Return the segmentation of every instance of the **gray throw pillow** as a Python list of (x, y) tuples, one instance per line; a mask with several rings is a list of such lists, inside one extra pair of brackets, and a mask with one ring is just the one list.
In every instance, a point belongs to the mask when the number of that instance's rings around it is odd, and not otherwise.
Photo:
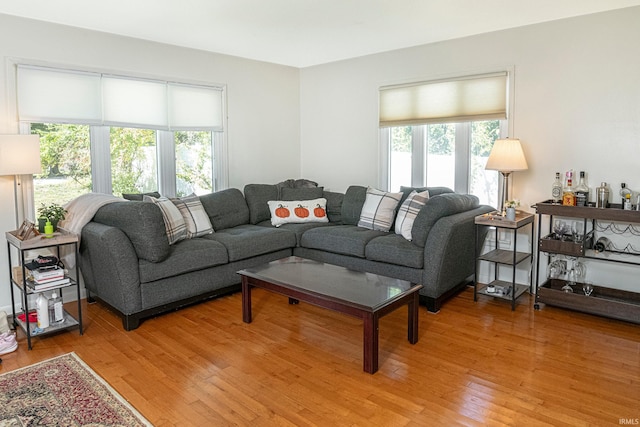
[(357, 225), (360, 219), (361, 213), (366, 197), (367, 187), (353, 185), (348, 188), (344, 196), (341, 212), (342, 222), (345, 225)]
[(249, 222), (252, 224), (257, 224), (263, 221), (270, 220), (271, 216), (267, 202), (271, 200), (279, 200), (278, 188), (276, 185), (264, 184), (247, 184), (244, 188), (244, 195), (249, 211)]
[(235, 188), (231, 188), (200, 196), (200, 200), (209, 217), (214, 230), (218, 231), (249, 223), (249, 209), (241, 191)]
[(323, 196), (323, 187), (313, 187), (309, 188), (282, 188), (280, 197), (278, 200), (290, 201), (299, 200), (310, 200), (324, 197)]

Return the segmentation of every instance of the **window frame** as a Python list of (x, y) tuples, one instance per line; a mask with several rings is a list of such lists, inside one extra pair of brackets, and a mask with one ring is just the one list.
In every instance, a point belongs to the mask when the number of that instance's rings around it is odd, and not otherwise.
[[(228, 123), (227, 112), (227, 85), (209, 82), (184, 80), (180, 81), (155, 75), (152, 79), (169, 81), (179, 85), (205, 86), (220, 87), (222, 92), (222, 130), (215, 130), (207, 129), (212, 135), (212, 184), (214, 191), (220, 190), (228, 187), (229, 177), (228, 141), (227, 132)], [(92, 174), (92, 192), (99, 193), (112, 194), (109, 134), (110, 126), (84, 123), (90, 126)], [(175, 197), (176, 189), (174, 131), (183, 131), (192, 129), (177, 128), (173, 130), (156, 130), (157, 139), (158, 171), (158, 190), (161, 194), (171, 197)], [(108, 74), (104, 71), (44, 61), (37, 61), (14, 58), (7, 58), (7, 98), (17, 101), (7, 103), (8, 111), (11, 116), (18, 117), (17, 94), (17, 69), (19, 65), (25, 65), (91, 73), (99, 73)], [(32, 175), (24, 175), (21, 182), (22, 200), (22, 210), (24, 218), (35, 218), (34, 184)], [(17, 121), (19, 134), (31, 134), (31, 121)], [(127, 72), (119, 75), (136, 79), (150, 80), (150, 76)], [(173, 152), (173, 157), (167, 155)]]
[[(473, 122), (455, 123), (454, 158), (455, 165), (453, 190), (460, 193), (468, 193), (471, 179), (471, 140), (472, 134), (471, 127)], [(411, 126), (412, 132), (412, 146), (411, 157), (412, 161), (411, 182), (407, 184), (414, 187), (432, 186), (427, 181), (427, 162), (428, 152), (427, 143), (428, 133), (427, 128), (428, 124)], [(389, 192), (391, 183), (391, 127), (380, 128), (379, 136), (380, 140), (380, 154), (381, 162), (379, 186)], [(500, 120), (500, 138), (507, 134), (508, 120)], [(499, 179), (500, 187), (502, 182), (502, 175)]]
[[(454, 191), (468, 194), (471, 172), (471, 122), (476, 121), (485, 121), (482, 119), (456, 122), (455, 151), (455, 166)], [(477, 70), (467, 73), (468, 77), (496, 74), (502, 72), (507, 72), (506, 119), (500, 119), (500, 138), (513, 137), (514, 127), (515, 75), (514, 65), (485, 70)], [(430, 184), (426, 182), (427, 172), (426, 167), (427, 145), (423, 143), (415, 144), (416, 141), (421, 142), (425, 140), (427, 133), (426, 128), (427, 124), (412, 124), (412, 148), (412, 157), (411, 186), (418, 187)], [(379, 188), (390, 190), (391, 164), (390, 160), (391, 138), (391, 127), (379, 127), (378, 138), (379, 153), (378, 182)], [(445, 76), (427, 77), (421, 80), (425, 82), (434, 81), (458, 80), (465, 77), (458, 74)], [(397, 86), (405, 85), (409, 86), (419, 84), (419, 81), (398, 82)], [(499, 174), (498, 186), (500, 194), (502, 191), (502, 183), (503, 177)], [(440, 122), (436, 121), (429, 124), (450, 123), (452, 122), (444, 120)], [(425, 169), (423, 171), (413, 170), (417, 166)], [(379, 89), (395, 86), (387, 84)], [(419, 127), (423, 129), (418, 132), (414, 129)]]

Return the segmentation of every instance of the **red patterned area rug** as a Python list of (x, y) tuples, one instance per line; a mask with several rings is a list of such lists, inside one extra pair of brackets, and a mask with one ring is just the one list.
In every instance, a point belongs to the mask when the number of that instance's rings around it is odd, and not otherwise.
[(74, 353), (70, 353), (0, 375), (0, 427), (32, 426), (152, 426), (149, 422)]

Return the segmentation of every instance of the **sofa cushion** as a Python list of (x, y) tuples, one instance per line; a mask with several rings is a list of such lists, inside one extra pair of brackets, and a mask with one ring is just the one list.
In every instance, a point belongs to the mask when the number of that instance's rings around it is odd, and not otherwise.
[(415, 219), (412, 231), (412, 243), (420, 247), (424, 247), (430, 230), (440, 218), (477, 208), (479, 205), (479, 200), (476, 196), (456, 193), (446, 193), (436, 196), (430, 197), (418, 214)]
[(414, 268), (422, 268), (424, 264), (424, 249), (416, 246), (398, 234), (388, 234), (383, 236), (374, 238), (366, 245), (365, 254), (367, 259), (377, 261), (399, 265)]
[(168, 257), (164, 260), (155, 264), (145, 260), (139, 260), (139, 267), (140, 281), (144, 283), (175, 276), (192, 271), (195, 271), (228, 263), (228, 255), (225, 246), (218, 242), (199, 238), (182, 241), (172, 246)]
[(265, 220), (269, 220), (271, 216), (267, 202), (270, 200), (275, 200), (279, 199), (278, 187), (275, 185), (263, 184), (247, 184), (244, 188), (244, 196), (250, 212), (249, 224), (256, 224)]
[[(328, 222), (312, 222), (310, 223), (289, 223), (281, 225), (278, 229), (287, 230), (293, 232), (296, 236), (296, 246), (301, 246), (301, 241), (302, 235), (308, 230), (313, 228), (332, 225)], [(264, 221), (258, 224), (260, 226), (269, 227), (273, 227), (270, 221)]]
[(181, 240), (186, 239), (187, 235), (187, 227), (184, 219), (180, 211), (172, 201), (165, 197), (156, 198), (149, 196), (144, 196), (143, 201), (152, 203), (158, 206), (162, 213), (168, 240), (171, 246)]
[(194, 194), (180, 198), (176, 198), (170, 199), (179, 210), (184, 220), (187, 230), (186, 235), (188, 239), (213, 233), (213, 228), (209, 218), (199, 198)]
[(236, 261), (284, 249), (296, 247), (296, 237), (294, 232), (270, 227), (264, 227), (256, 225), (246, 224), (218, 231), (211, 235), (205, 236), (202, 238), (214, 240), (223, 244), (226, 248), (230, 262)]
[(412, 237), (411, 233), (416, 216), (429, 198), (429, 192), (425, 190), (425, 191), (419, 193), (413, 190), (410, 194), (398, 209), (398, 211), (395, 222), (395, 233), (403, 236), (407, 240), (411, 241)]
[(341, 214), (342, 220), (342, 224), (349, 225), (357, 225), (360, 219), (361, 212), (365, 201), (367, 188), (362, 186), (350, 186), (345, 193), (342, 204)]
[(268, 203), (271, 214), (271, 224), (276, 227), (289, 223), (329, 222), (326, 212), (326, 199), (322, 198), (310, 200), (285, 201), (283, 200), (275, 201), (269, 201)]
[(279, 199), (285, 201), (304, 200), (308, 200), (315, 199), (323, 197), (323, 187), (292, 188), (284, 187), (280, 189), (280, 195)]
[(302, 235), (301, 246), (307, 248), (320, 250), (364, 258), (366, 245), (375, 238), (387, 234), (385, 232), (368, 229), (351, 225), (337, 225), (333, 226), (318, 227), (308, 230)]
[(361, 227), (388, 232), (391, 228), (394, 222), (398, 205), (403, 193), (396, 193), (386, 192), (372, 188), (367, 188), (365, 201), (361, 211), (361, 215), (357, 225)]
[(327, 215), (331, 223), (338, 224), (342, 224), (342, 205), (345, 195), (342, 193), (327, 191), (323, 191), (323, 196), (327, 201)]
[(199, 197), (210, 219), (212, 225), (215, 231), (233, 227), (240, 225), (249, 223), (249, 209), (241, 191), (234, 188), (230, 188), (201, 196)]
[(138, 257), (151, 262), (159, 262), (167, 258), (170, 252), (170, 248), (161, 211), (155, 204), (138, 201), (131, 201), (127, 202), (116, 202), (100, 207), (94, 216), (93, 221), (121, 229), (130, 240)]

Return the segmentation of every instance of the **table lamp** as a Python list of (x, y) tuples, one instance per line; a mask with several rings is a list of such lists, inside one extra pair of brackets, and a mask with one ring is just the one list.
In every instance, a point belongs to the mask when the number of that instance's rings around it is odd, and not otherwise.
[(503, 177), (503, 186), (501, 204), (498, 211), (504, 216), (505, 214), (505, 203), (508, 199), (508, 185), (509, 175), (515, 171), (527, 170), (528, 166), (519, 139), (499, 139), (495, 141), (489, 157), (486, 164), (485, 169), (499, 171)]
[(41, 173), (40, 146), (40, 139), (38, 135), (0, 135), (0, 176), (14, 175), (14, 197), (16, 221), (16, 229), (19, 225), (19, 209), (18, 196), (22, 197), (22, 190), (18, 191), (21, 184), (19, 176), (26, 174), (34, 174)]

